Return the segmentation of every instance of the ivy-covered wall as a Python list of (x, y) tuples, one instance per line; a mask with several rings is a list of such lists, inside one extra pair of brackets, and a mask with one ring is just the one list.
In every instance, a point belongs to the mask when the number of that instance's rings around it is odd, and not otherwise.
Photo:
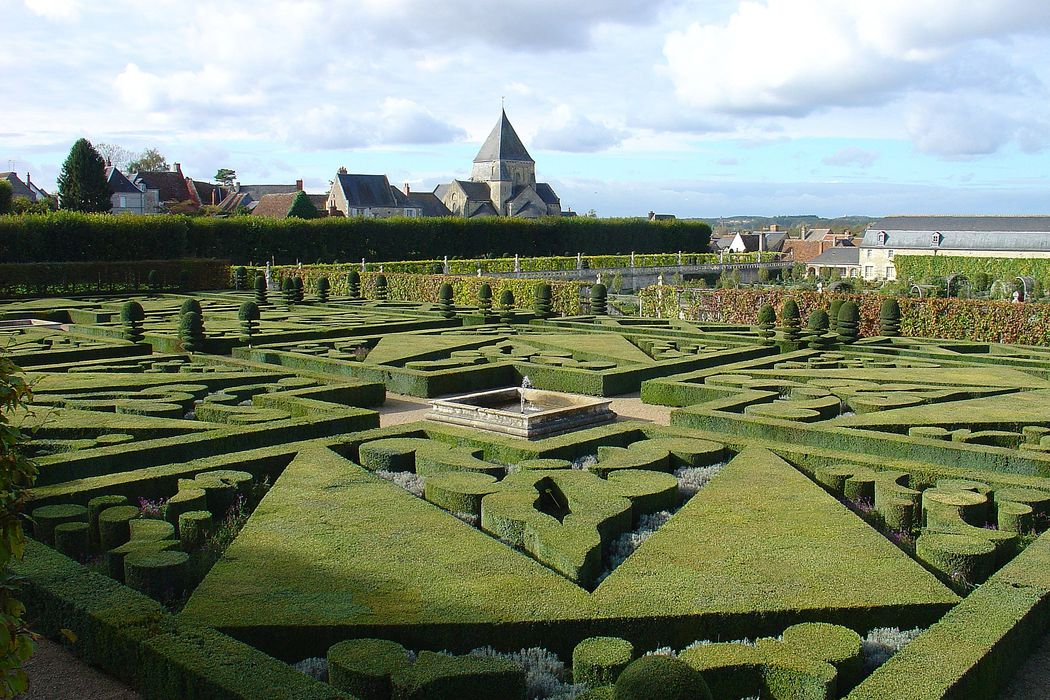
[(1030, 276), (1039, 281), (1045, 286), (1050, 282), (1050, 258), (1024, 258), (972, 257), (945, 255), (897, 255), (894, 260), (898, 278), (923, 279), (929, 277), (942, 277), (952, 274), (963, 274), (972, 280), (977, 273), (986, 273), (996, 280), (1000, 279), (1010, 281), (1021, 276)]
[[(898, 298), (901, 311), (901, 336), (926, 337), (1050, 346), (1050, 304), (1034, 304), (979, 300)], [(773, 305), (779, 315), (782, 302), (789, 297), (794, 298), (799, 305), (803, 320), (816, 308), (827, 310), (833, 299), (851, 299), (859, 304), (861, 316), (860, 334), (865, 337), (878, 335), (878, 318), (883, 296), (876, 294), (831, 294), (812, 291), (791, 291), (780, 289), (721, 289), (706, 291), (687, 290), (682, 295), (685, 318), (704, 322), (755, 325), (759, 307), (767, 303)], [(668, 286), (653, 286), (640, 291), (643, 315), (677, 319), (679, 313), (679, 293), (683, 290)]]

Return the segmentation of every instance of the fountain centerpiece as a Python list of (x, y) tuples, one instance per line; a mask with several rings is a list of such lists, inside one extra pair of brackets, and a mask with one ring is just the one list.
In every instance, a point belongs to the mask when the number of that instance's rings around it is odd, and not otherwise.
[(587, 396), (535, 389), (526, 376), (521, 386), (473, 393), (453, 398), (434, 400), (426, 419), (531, 439), (549, 436), (613, 420), (617, 415), (609, 408), (610, 400)]

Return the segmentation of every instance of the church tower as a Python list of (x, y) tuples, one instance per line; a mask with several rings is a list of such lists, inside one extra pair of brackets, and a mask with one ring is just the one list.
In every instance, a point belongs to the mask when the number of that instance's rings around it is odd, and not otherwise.
[(508, 119), (504, 110), (500, 118), (474, 159), (471, 180), (477, 182), (483, 182), (489, 185), (493, 205), (501, 215), (508, 215), (507, 202), (512, 199), (521, 187), (536, 187), (535, 162), (529, 154)]

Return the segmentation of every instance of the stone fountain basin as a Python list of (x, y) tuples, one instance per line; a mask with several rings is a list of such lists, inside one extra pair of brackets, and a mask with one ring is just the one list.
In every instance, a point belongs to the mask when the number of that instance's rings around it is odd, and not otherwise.
[[(614, 420), (617, 415), (609, 408), (610, 400), (587, 396), (535, 389), (524, 389), (516, 387), (473, 393), (448, 399), (432, 400), (428, 420), (506, 434), (528, 439), (544, 437)], [(521, 413), (521, 400), (523, 396), (528, 403), (527, 412)]]

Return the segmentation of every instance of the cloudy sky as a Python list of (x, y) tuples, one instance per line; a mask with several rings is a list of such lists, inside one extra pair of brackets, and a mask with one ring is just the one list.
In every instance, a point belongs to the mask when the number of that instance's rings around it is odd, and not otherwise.
[(234, 168), (242, 182), (277, 183), (305, 179), (309, 191), (321, 192), (341, 164), (352, 172), (387, 173), (392, 183), (430, 190), (439, 182), (468, 177), (472, 158), (499, 115), (501, 101), (537, 163), (538, 177), (555, 185), (565, 207), (612, 216), (657, 211), (708, 217), (745, 214), (1050, 213), (1050, 3), (1045, 0), (574, 0), (444, 0), (254, 1), (250, 3), (189, 3), (172, 0), (0, 0), (0, 115), (0, 170), (30, 171), (47, 188), (74, 139), (81, 136), (135, 150), (154, 146), (196, 179), (210, 179), (219, 167)]

